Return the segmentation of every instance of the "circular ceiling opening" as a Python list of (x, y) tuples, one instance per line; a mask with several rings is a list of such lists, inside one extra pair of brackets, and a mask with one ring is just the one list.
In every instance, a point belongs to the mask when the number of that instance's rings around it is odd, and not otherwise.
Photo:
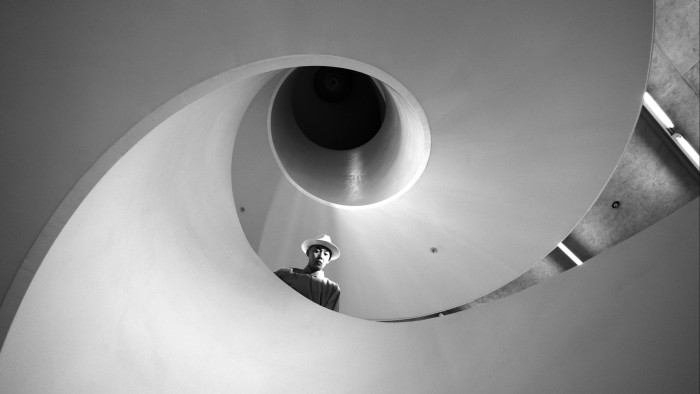
[(289, 78), (293, 81), (291, 102), (293, 115), (299, 128), (306, 137), (319, 146), (333, 150), (347, 150), (360, 147), (372, 139), (378, 132), (384, 119), (385, 101), (377, 85), (371, 77), (355, 71), (333, 67), (300, 67)]
[(308, 196), (330, 206), (353, 208), (366, 207), (391, 200), (406, 192), (418, 179), (426, 166), (430, 150), (430, 134), (421, 108), (413, 98), (401, 94), (388, 83), (351, 69), (315, 66), (291, 69), (282, 79), (272, 97), (268, 118), (269, 140), (279, 167), (291, 183)]

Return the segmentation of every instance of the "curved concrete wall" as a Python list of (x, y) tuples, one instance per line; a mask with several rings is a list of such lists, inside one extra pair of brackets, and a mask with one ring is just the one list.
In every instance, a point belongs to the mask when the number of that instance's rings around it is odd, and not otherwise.
[(124, 156), (94, 188), (64, 228), (45, 259), (23, 301), (0, 356), (0, 383), (6, 392), (398, 392), (490, 392), (513, 393), (567, 392), (691, 392), (698, 387), (698, 217), (698, 200), (648, 230), (577, 268), (527, 291), (478, 309), (420, 322), (396, 324), (377, 323), (348, 317), (311, 304), (274, 277), (249, 246), (237, 221), (229, 185), (230, 152), (241, 113), (229, 109), (242, 107), (271, 75), (265, 74), (235, 82), (193, 103), (156, 128)]
[[(590, 172), (583, 185), (556, 195), (540, 224), (557, 227), (520, 240), (513, 246), (533, 257), (574, 224), (593, 199), (618, 158), (636, 115), (648, 51), (625, 34), (649, 35), (650, 4), (631, 1), (597, 3), (604, 11), (578, 2), (540, 1), (526, 4), (501, 2), (445, 3), (444, 9), (431, 3), (358, 5), (273, 2), (237, 3), (212, 1), (205, 4), (148, 5), (124, 3), (115, 9), (91, 2), (47, 8), (24, 3), (2, 3), (2, 45), (9, 49), (1, 86), (15, 95), (9, 100), (3, 95), (3, 130), (13, 130), (0, 149), (13, 166), (0, 168), (9, 191), (1, 211), (18, 235), (3, 238), (3, 273), (14, 273), (26, 254), (25, 262), (15, 279), (1, 310), (4, 327), (14, 321), (0, 354), (0, 386), (7, 392), (202, 392), (245, 391), (436, 392), (697, 391), (697, 202), (613, 251), (559, 278), (482, 309), (412, 324), (380, 324), (326, 311), (304, 300), (277, 280), (246, 241), (235, 212), (230, 174), (234, 139), (248, 104), (281, 65), (257, 61), (287, 57), (285, 68), (295, 55), (321, 53), (358, 59), (387, 69), (410, 86), (441, 127), (458, 124), (460, 108), (449, 103), (470, 101), (468, 94), (436, 99), (426, 93), (443, 89), (471, 65), (507, 67), (509, 60), (531, 71), (546, 49), (566, 44), (550, 34), (581, 15), (603, 18), (572, 33), (591, 31), (589, 50), (594, 51), (619, 20), (632, 21), (615, 43), (628, 43), (619, 55), (607, 58), (619, 70), (632, 67), (634, 72), (597, 75), (576, 74), (576, 86), (590, 82), (556, 120), (586, 120), (572, 110), (604, 86), (606, 94), (589, 107), (603, 109), (614, 99), (622, 99), (613, 117), (599, 116), (575, 130), (553, 136), (576, 146), (579, 155), (599, 154), (600, 161), (584, 171), (582, 162), (551, 154), (564, 167), (552, 169), (532, 160), (523, 166), (538, 177), (563, 171)], [(565, 71), (576, 65), (573, 57), (561, 68), (544, 68), (534, 75), (498, 74), (468, 79), (485, 96), (479, 111), (522, 81), (534, 81), (556, 91), (567, 90)], [(477, 37), (494, 32), (476, 21), (490, 15), (490, 26), (525, 26), (541, 17), (543, 8), (557, 22), (531, 32), (540, 52), (530, 53), (510, 44), (507, 34), (479, 44)], [(441, 33), (425, 29), (440, 25), (470, 45), (472, 58), (430, 56), (463, 47), (458, 42), (426, 40)], [(491, 279), (491, 284), (468, 290), (475, 294), (515, 275), (528, 261), (501, 267), (506, 274), (471, 278), (469, 283)], [(522, 233), (522, 221), (546, 207), (537, 203), (534, 210), (506, 210), (513, 234)], [(452, 293), (448, 299), (424, 297), (425, 303), (400, 313), (417, 313), (466, 296)], [(505, 164), (497, 168), (493, 182), (515, 179)], [(480, 58), (491, 45), (505, 49), (500, 58)], [(527, 114), (521, 106), (500, 121), (510, 122)], [(583, 57), (588, 63), (604, 70), (603, 58)], [(496, 146), (514, 135), (498, 135), (494, 140), (480, 139)], [(436, 72), (430, 81), (419, 77), (427, 68)], [(508, 98), (513, 106), (526, 96), (521, 92)], [(298, 377), (316, 375), (315, 387)], [(455, 138), (446, 138), (441, 149), (446, 153)], [(444, 153), (432, 166), (447, 165)], [(389, 53), (379, 42), (396, 44)], [(516, 197), (533, 202), (535, 194)], [(338, 22), (327, 15), (347, 16)], [(37, 242), (34, 236), (48, 222)], [(501, 203), (517, 200), (507, 195)], [(548, 148), (532, 145), (533, 152)]]
[[(471, 2), (388, 2), (353, 4), (346, 2), (211, 1), (197, 4), (182, 3), (155, 6), (125, 2), (118, 7), (91, 2), (56, 5), (20, 3), (2, 4), (2, 44), (6, 51), (2, 88), (4, 92), (2, 127), (9, 135), (0, 148), (9, 165), (0, 167), (6, 190), (0, 220), (12, 224), (2, 229), (3, 290), (14, 283), (0, 310), (5, 332), (31, 278), (63, 224), (97, 180), (141, 136), (193, 100), (211, 91), (230, 71), (250, 69), (249, 65), (280, 58), (278, 69), (315, 64), (323, 56), (328, 66), (367, 65), (352, 68), (374, 77), (378, 69), (389, 86), (404, 88), (422, 106), (431, 130), (431, 157), (422, 177), (401, 198), (371, 210), (348, 212), (321, 205), (279, 184), (281, 207), (247, 205), (267, 226), (258, 253), (265, 256), (280, 254), (266, 264), (296, 265), (299, 240), (327, 229), (345, 250), (331, 277), (343, 285), (344, 313), (375, 319), (406, 318), (448, 309), (495, 290), (520, 275), (561, 241), (593, 202), (619, 159), (638, 113), (647, 70), (652, 28), (652, 3), (627, 0), (598, 3), (554, 0)], [(257, 180), (272, 182), (276, 175), (267, 172)], [(315, 212), (318, 221), (304, 221), (307, 212)], [(429, 252), (434, 245), (441, 251), (436, 257)], [(371, 248), (378, 241), (392, 247)], [(299, 236), (290, 237), (290, 223)], [(128, 129), (133, 138), (120, 139)], [(390, 276), (396, 285), (384, 284)]]

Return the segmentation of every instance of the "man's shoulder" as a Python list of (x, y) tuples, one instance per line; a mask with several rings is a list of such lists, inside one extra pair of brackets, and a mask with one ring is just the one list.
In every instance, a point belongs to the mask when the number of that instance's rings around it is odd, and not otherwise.
[(283, 277), (299, 273), (300, 269), (288, 267), (283, 267), (274, 272), (278, 277)]
[(335, 287), (338, 290), (340, 290), (340, 286), (335, 282), (331, 280), (326, 277), (325, 279), (327, 284), (331, 286), (331, 287)]

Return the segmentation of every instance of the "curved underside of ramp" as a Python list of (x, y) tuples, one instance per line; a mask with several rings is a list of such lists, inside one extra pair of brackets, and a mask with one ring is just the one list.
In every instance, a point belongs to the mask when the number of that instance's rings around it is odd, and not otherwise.
[[(128, 4), (116, 11), (87, 3), (79, 9), (61, 9), (50, 18), (81, 21), (47, 27), (64, 33), (54, 41), (81, 39), (81, 51), (65, 64), (82, 82), (67, 89), (80, 97), (53, 104), (67, 141), (86, 141), (79, 164), (59, 163), (83, 176), (53, 216), (22, 266), (31, 279), (17, 278), (3, 307), (3, 316), (15, 316), (0, 356), (0, 383), (16, 392), (77, 391), (189, 391), (460, 392), (466, 390), (498, 392), (570, 391), (575, 388), (642, 387), (654, 372), (644, 357), (662, 358), (668, 365), (692, 361), (675, 341), (666, 349), (650, 343), (659, 332), (687, 339), (686, 327), (653, 325), (640, 300), (660, 296), (682, 281), (671, 301), (686, 300), (680, 309), (654, 311), (669, 322), (697, 305), (697, 267), (686, 264), (698, 256), (690, 237), (679, 239), (680, 249), (649, 248), (671, 242), (663, 228), (636, 237), (632, 248), (597, 264), (488, 307), (431, 321), (387, 325), (361, 319), (413, 317), (463, 304), (512, 280), (552, 249), (591, 205), (621, 155), (639, 110), (649, 56), (652, 20), (650, 3), (536, 1), (525, 4), (508, 2), (394, 3), (375, 4), (259, 2), (174, 5), (156, 9)], [(298, 191), (281, 174), (264, 139), (271, 92), (285, 70), (309, 65), (345, 67), (386, 78), (420, 105), (431, 130), (430, 160), (420, 179), (403, 196), (374, 208), (351, 210), (324, 205)], [(328, 272), (343, 287), (340, 315), (311, 304), (276, 279), (269, 269), (296, 263), (300, 239), (326, 230), (344, 247), (342, 260)], [(697, 236), (697, 203), (685, 209), (695, 220), (677, 214), (658, 227), (679, 226)], [(649, 290), (661, 253), (680, 253), (659, 286)], [(592, 365), (602, 361), (627, 365), (622, 373), (614, 376)], [(86, 116), (80, 102), (101, 100)], [(638, 323), (643, 327), (635, 336), (619, 338)], [(681, 367), (679, 384), (693, 383)], [(242, 200), (247, 206), (248, 217), (236, 214)], [(439, 260), (427, 253), (431, 246), (439, 247)], [(35, 142), (48, 148), (52, 140)]]

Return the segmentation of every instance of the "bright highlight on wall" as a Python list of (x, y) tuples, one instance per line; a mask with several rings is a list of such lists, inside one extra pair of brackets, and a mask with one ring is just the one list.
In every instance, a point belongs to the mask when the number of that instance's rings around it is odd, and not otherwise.
[(566, 247), (563, 243), (559, 243), (557, 246), (577, 265), (582, 265), (583, 263), (577, 256)]

